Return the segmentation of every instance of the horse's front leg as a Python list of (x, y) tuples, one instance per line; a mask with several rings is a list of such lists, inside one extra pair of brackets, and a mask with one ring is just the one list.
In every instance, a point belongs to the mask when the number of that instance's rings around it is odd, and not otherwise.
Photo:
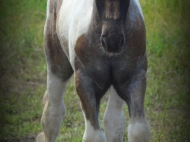
[(130, 122), (128, 126), (128, 141), (131, 142), (149, 142), (150, 138), (150, 130), (148, 122), (147, 122), (144, 110), (144, 101), (146, 86), (146, 73), (145, 71), (141, 71), (135, 75), (134, 74), (130, 81), (131, 82), (128, 82), (126, 86), (124, 86), (120, 87), (120, 91), (119, 95), (126, 101), (128, 105), (130, 118)]
[(106, 139), (103, 133), (100, 128), (98, 119), (99, 107), (100, 98), (97, 97), (95, 91), (93, 82), (91, 78), (86, 75), (83, 71), (77, 71), (75, 74), (75, 79), (76, 89), (81, 101), (81, 106), (83, 113), (85, 121), (85, 131), (83, 137), (83, 142), (106, 142)]

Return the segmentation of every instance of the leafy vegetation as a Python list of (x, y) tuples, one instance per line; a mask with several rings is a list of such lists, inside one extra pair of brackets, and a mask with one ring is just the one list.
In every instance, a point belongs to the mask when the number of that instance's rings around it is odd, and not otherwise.
[[(145, 104), (148, 119), (151, 126), (151, 142), (186, 142), (190, 141), (189, 130), (190, 132), (190, 108), (189, 104), (190, 100), (190, 78), (189, 74), (190, 70), (190, 45), (189, 41), (190, 37), (190, 28), (189, 23), (190, 17), (190, 0), (140, 0), (144, 13), (147, 31), (147, 51), (149, 66), (147, 75), (148, 81)], [(45, 19), (46, 0), (32, 0), (28, 1), (22, 0), (18, 1), (12, 0), (0, 1), (0, 46), (0, 81), (0, 112), (1, 116), (0, 127), (0, 141), (34, 141), (35, 137), (41, 130), (40, 119), (42, 111), (42, 99), (46, 86), (46, 67), (43, 48), (43, 27)], [(79, 99), (75, 91), (74, 86), (73, 79), (70, 80), (64, 100), (67, 108), (67, 114), (64, 119), (57, 142), (64, 141), (81, 142), (84, 129), (84, 120), (79, 105)], [(102, 129), (103, 127), (102, 120), (104, 111), (107, 103), (107, 94), (102, 100), (100, 111), (100, 118)], [(126, 116), (128, 119), (127, 105), (124, 109)], [(124, 140), (127, 141), (127, 133)]]

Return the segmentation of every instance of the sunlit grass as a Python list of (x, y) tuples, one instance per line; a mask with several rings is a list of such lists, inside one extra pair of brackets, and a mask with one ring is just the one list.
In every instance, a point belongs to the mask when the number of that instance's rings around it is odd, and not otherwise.
[[(186, 0), (140, 0), (143, 10), (145, 18), (147, 33), (147, 51), (149, 66), (147, 75), (148, 81), (145, 104), (148, 119), (151, 126), (151, 142), (186, 142), (190, 141), (189, 133), (190, 129), (189, 98), (189, 86), (190, 50), (190, 45), (188, 41), (190, 38), (188, 22), (190, 18), (189, 13), (187, 9), (190, 5), (190, 1)], [(12, 141), (25, 140), (32, 136), (32, 140), (42, 129), (40, 123), (40, 119), (42, 111), (42, 97), (46, 87), (46, 68), (43, 45), (43, 29), (45, 18), (46, 1), (42, 0), (18, 1), (9, 0), (1, 2), (0, 17), (1, 22), (0, 33), (0, 43), (1, 48), (0, 55), (1, 58), (0, 63), (1, 67), (0, 74), (0, 110), (1, 118), (0, 125), (2, 129), (0, 129), (0, 141)], [(84, 120), (80, 108), (79, 99), (75, 91), (74, 87), (73, 78), (69, 83), (64, 100), (67, 109), (67, 113), (64, 119), (57, 141), (76, 142), (81, 142), (84, 129)], [(102, 100), (100, 111), (100, 117), (101, 127), (103, 130), (103, 123), (102, 119), (107, 102), (108, 94)], [(129, 120), (128, 116), (127, 105), (124, 109), (127, 120)], [(124, 141), (127, 142), (127, 134), (126, 132)]]

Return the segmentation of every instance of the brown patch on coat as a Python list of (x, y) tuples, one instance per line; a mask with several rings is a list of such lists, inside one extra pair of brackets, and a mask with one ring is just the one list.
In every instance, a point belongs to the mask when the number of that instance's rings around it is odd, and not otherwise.
[(84, 33), (83, 35), (79, 36), (79, 37), (76, 42), (75, 51), (76, 55), (78, 56), (81, 61), (82, 59), (82, 62), (88, 62), (89, 58), (88, 53), (90, 54), (87, 50), (87, 46), (88, 44), (87, 39)]
[(49, 7), (50, 13), (46, 23), (45, 32), (45, 50), (47, 62), (48, 66), (52, 73), (53, 73), (64, 80), (67, 80), (72, 75), (73, 71), (67, 57), (63, 51), (59, 40), (57, 35), (56, 30), (57, 8), (58, 6), (60, 9), (60, 5), (57, 4), (59, 4), (63, 1), (62, 0), (56, 1), (51, 0), (50, 3)]
[[(146, 49), (146, 33), (144, 21), (140, 13), (136, 12), (138, 11), (138, 7), (133, 2), (130, 7), (129, 9), (130, 13), (131, 11), (130, 15), (132, 15), (131, 13), (135, 13), (136, 13), (135, 16), (136, 17), (129, 17), (128, 20), (131, 20), (131, 21), (126, 21), (126, 24), (127, 22), (130, 29), (130, 34), (125, 38), (128, 39), (126, 45), (128, 45), (130, 54), (131, 52), (132, 59), (137, 57), (140, 56), (144, 56)], [(131, 18), (135, 19), (135, 21), (132, 21), (132, 19)]]
[(82, 35), (78, 38), (76, 42), (75, 51), (79, 53), (79, 52), (83, 51), (87, 44), (87, 41), (85, 35), (84, 34)]
[(111, 19), (112, 18), (111, 7), (111, 2), (110, 1), (106, 1), (105, 4), (105, 8), (106, 18)]
[(120, 17), (120, 8), (119, 10), (120, 6), (120, 2), (118, 1), (114, 2), (113, 1), (114, 12), (113, 19), (116, 20)]
[(119, 10), (120, 6), (120, 2), (118, 1), (112, 1), (114, 2), (110, 1), (106, 1), (105, 4), (105, 17), (108, 19), (112, 19), (116, 20), (119, 19), (120, 15), (120, 8)]

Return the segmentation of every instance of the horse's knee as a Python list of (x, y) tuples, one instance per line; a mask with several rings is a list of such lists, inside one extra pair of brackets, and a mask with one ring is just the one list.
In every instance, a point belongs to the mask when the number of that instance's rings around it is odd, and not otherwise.
[[(51, 100), (47, 100), (44, 105), (44, 108), (42, 118), (42, 124), (46, 125), (48, 123), (52, 123), (58, 121), (58, 122), (61, 121), (62, 117), (65, 115), (66, 111), (66, 110), (65, 106), (63, 102), (59, 104), (53, 104), (49, 101)], [(57, 119), (52, 119), (52, 118), (56, 118)], [(58, 120), (59, 119), (61, 120)], [(49, 121), (51, 122), (48, 122)]]
[(145, 122), (133, 122), (129, 124), (128, 129), (128, 141), (131, 142), (149, 142), (150, 140), (150, 127), (147, 121), (143, 121)]

